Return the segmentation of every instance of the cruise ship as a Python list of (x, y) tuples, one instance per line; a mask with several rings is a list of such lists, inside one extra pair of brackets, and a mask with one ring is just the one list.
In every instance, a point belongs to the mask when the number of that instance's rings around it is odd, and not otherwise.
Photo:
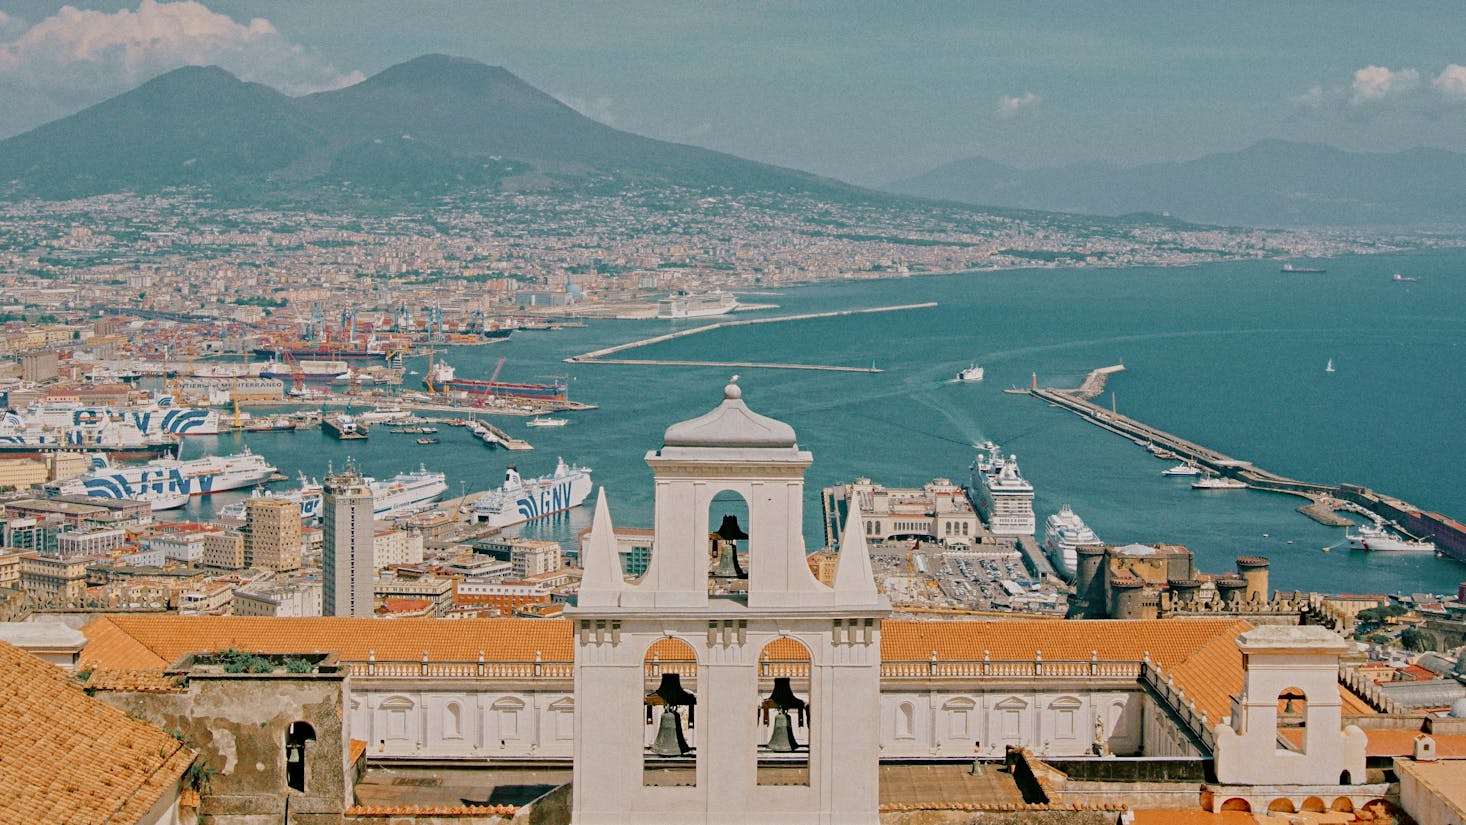
[(345, 380), (352, 370), (344, 360), (302, 360), (291, 363), (272, 360), (263, 366), (259, 374), (261, 378), (292, 382), (298, 377), (303, 384), (328, 384), (341, 380)]
[(680, 291), (658, 301), (657, 310), (657, 317), (661, 319), (681, 319), (714, 316), (730, 313), (738, 307), (738, 301), (733, 294), (721, 291), (697, 294)]
[(1058, 512), (1047, 518), (1044, 545), (1046, 552), (1055, 568), (1065, 578), (1073, 578), (1077, 570), (1077, 547), (1102, 544), (1097, 534), (1065, 503)]
[(45, 488), (48, 494), (57, 495), (81, 494), (110, 498), (129, 499), (138, 498), (147, 493), (179, 493), (191, 496), (198, 496), (254, 486), (275, 476), (277, 469), (260, 456), (246, 449), (240, 453), (182, 461), (172, 458), (160, 458), (139, 466), (125, 467), (112, 466), (105, 456), (97, 454), (92, 455), (93, 469), (84, 475), (48, 484)]
[(417, 471), (399, 474), (388, 479), (379, 480), (369, 478), (365, 479), (374, 495), (374, 517), (378, 519), (388, 519), (412, 514), (426, 509), (448, 489), (445, 473), (426, 471), (425, 465)]
[(524, 480), (512, 464), (506, 471), (504, 483), (497, 489), (486, 493), (473, 502), (470, 509), (472, 519), (478, 523), (487, 523), (495, 527), (503, 527), (537, 519), (580, 506), (588, 496), (593, 487), (590, 468), (568, 465), (562, 459), (557, 459), (557, 467), (551, 475)]
[(980, 453), (971, 465), (971, 482), (969, 493), (974, 505), (986, 520), (991, 534), (1003, 536), (1032, 536), (1037, 528), (1033, 507), (1033, 486), (1022, 477), (1014, 455), (1004, 458), (998, 445), (987, 442), (988, 453), (985, 457)]

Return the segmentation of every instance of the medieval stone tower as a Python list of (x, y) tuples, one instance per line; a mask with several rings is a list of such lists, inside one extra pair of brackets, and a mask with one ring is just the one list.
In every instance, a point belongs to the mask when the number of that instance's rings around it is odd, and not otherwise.
[(802, 536), (804, 475), (813, 458), (798, 448), (792, 427), (749, 410), (736, 384), (729, 384), (721, 404), (707, 414), (667, 428), (662, 449), (646, 454), (655, 476), (655, 531), (650, 566), (638, 583), (623, 579), (604, 490), (598, 498), (592, 531), (582, 553), (584, 575), (577, 606), (567, 611), (576, 627), (574, 821), (577, 825), (672, 823), (807, 823), (873, 825), (877, 822), (880, 623), (890, 604), (875, 588), (868, 552), (860, 531), (846, 531), (833, 588), (817, 582), (808, 568)]

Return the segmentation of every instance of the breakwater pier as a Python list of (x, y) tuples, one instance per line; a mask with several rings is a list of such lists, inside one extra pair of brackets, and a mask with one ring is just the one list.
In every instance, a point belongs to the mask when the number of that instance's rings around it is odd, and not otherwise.
[(1402, 500), (1353, 484), (1325, 484), (1289, 478), (1151, 426), (1089, 401), (1102, 391), (1106, 378), (1124, 368), (1117, 366), (1091, 371), (1080, 387), (1067, 389), (1034, 387), (1022, 392), (1074, 413), (1093, 424), (1148, 448), (1169, 451), (1182, 460), (1222, 477), (1236, 479), (1251, 489), (1300, 496), (1311, 502), (1299, 511), (1325, 525), (1340, 526), (1348, 522), (1336, 515), (1334, 511), (1345, 510), (1390, 522), (1400, 531), (1412, 537), (1432, 540), (1443, 554), (1466, 563), (1466, 524), (1441, 514), (1423, 510)]
[(924, 303), (813, 313), (719, 322), (676, 331), (577, 355), (565, 359), (567, 363), (588, 364), (592, 363), (673, 366), (710, 366), (755, 369), (781, 369), (871, 373), (884, 372), (875, 366), (867, 367), (811, 364), (759, 362), (612, 358), (608, 356), (651, 345), (725, 328), (877, 313), (903, 311), (935, 307), (937, 302)]

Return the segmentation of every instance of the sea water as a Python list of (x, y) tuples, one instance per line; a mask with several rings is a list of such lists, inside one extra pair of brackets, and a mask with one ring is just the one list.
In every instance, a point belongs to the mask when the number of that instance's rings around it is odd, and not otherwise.
[[(1269, 470), (1308, 481), (1358, 483), (1457, 518), (1466, 517), (1466, 414), (1466, 251), (1350, 257), (1326, 261), (1326, 274), (1281, 273), (1275, 260), (1166, 268), (1023, 270), (816, 284), (752, 298), (779, 308), (692, 321), (588, 321), (586, 328), (517, 333), (501, 344), (439, 351), (465, 377), (487, 377), (499, 357), (507, 358), (500, 380), (534, 382), (567, 375), (571, 397), (600, 408), (575, 414), (564, 428), (525, 428), (523, 419), (496, 417), (495, 423), (536, 445), (535, 452), (511, 453), (486, 447), (459, 428), (440, 426), (440, 444), (422, 446), (379, 425), (368, 441), (338, 442), (316, 432), (189, 438), (185, 454), (227, 451), (246, 442), (288, 473), (319, 476), (351, 455), (365, 472), (383, 476), (425, 465), (448, 474), (451, 495), (496, 486), (511, 463), (527, 478), (552, 471), (558, 455), (593, 468), (619, 526), (652, 524), (652, 475), (642, 456), (660, 445), (664, 427), (715, 407), (734, 371), (753, 410), (790, 422), (815, 460), (807, 476), (806, 541), (811, 550), (823, 544), (819, 488), (863, 476), (890, 486), (917, 486), (938, 476), (966, 484), (974, 443), (990, 438), (1016, 457), (1034, 487), (1039, 522), (1067, 502), (1109, 543), (1179, 543), (1193, 550), (1203, 572), (1227, 572), (1239, 554), (1270, 557), (1273, 587), (1331, 592), (1453, 592), (1466, 566), (1429, 555), (1350, 552), (1342, 529), (1320, 526), (1294, 511), (1300, 498), (1252, 491), (1194, 491), (1189, 479), (1160, 476), (1166, 466), (1133, 443), (1032, 397), (1001, 393), (1008, 386), (1076, 386), (1090, 369), (1124, 362), (1097, 403)], [(684, 328), (728, 320), (914, 303), (935, 300), (936, 308), (725, 328), (623, 353), (619, 357), (877, 366), (885, 372), (863, 373), (564, 363), (570, 355)], [(530, 528), (528, 532), (572, 543), (591, 515), (586, 508)], [(951, 381), (971, 361), (987, 368), (981, 384)], [(190, 506), (197, 517), (238, 496)], [(1395, 271), (1421, 280), (1395, 283)], [(425, 372), (426, 358), (408, 364)]]

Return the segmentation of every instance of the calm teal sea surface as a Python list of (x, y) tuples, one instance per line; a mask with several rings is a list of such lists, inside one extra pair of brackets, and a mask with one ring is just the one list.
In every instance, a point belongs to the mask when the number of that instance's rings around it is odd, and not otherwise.
[[(1159, 472), (1167, 466), (1134, 444), (1032, 398), (1001, 393), (1037, 374), (1040, 385), (1074, 386), (1093, 368), (1123, 361), (1127, 369), (1108, 384), (1119, 411), (1276, 472), (1307, 480), (1360, 483), (1461, 519), (1466, 511), (1466, 251), (1331, 259), (1326, 274), (1283, 274), (1275, 261), (1161, 268), (1012, 271), (808, 286), (745, 299), (780, 306), (737, 318), (936, 301), (937, 308), (723, 329), (638, 350), (628, 357), (798, 362), (882, 367), (880, 375), (743, 369), (744, 398), (755, 410), (790, 422), (816, 460), (808, 476), (805, 535), (812, 550), (823, 543), (817, 489), (862, 475), (889, 485), (918, 485), (939, 475), (966, 483), (973, 443), (990, 438), (1017, 455), (1024, 474), (1036, 486), (1039, 521), (1067, 502), (1108, 542), (1174, 542), (1193, 548), (1204, 571), (1228, 571), (1237, 555), (1258, 553), (1272, 559), (1273, 586), (1337, 592), (1454, 591), (1466, 567), (1446, 558), (1349, 552), (1341, 543), (1344, 530), (1322, 527), (1294, 512), (1301, 499), (1249, 491), (1200, 492)], [(247, 442), (289, 474), (323, 475), (328, 463), (353, 455), (366, 472), (381, 476), (425, 464), (448, 474), (453, 492), (493, 487), (511, 461), (528, 477), (552, 470), (556, 455), (593, 467), (619, 525), (651, 525), (651, 472), (642, 459), (672, 422), (699, 415), (718, 403), (730, 369), (564, 364), (568, 355), (710, 321), (703, 321), (591, 321), (587, 327), (550, 333), (519, 332), (502, 344), (446, 352), (463, 377), (486, 377), (499, 357), (508, 357), (501, 379), (531, 381), (568, 373), (573, 398), (600, 405), (560, 429), (533, 429), (510, 417), (497, 422), (534, 443), (536, 452), (513, 454), (484, 447), (458, 428), (442, 428), (440, 444), (424, 446), (380, 428), (368, 442), (340, 443), (313, 432), (250, 435)], [(532, 529), (539, 534), (567, 540), (591, 518), (585, 509)], [(229, 450), (245, 437), (189, 439), (185, 456)], [(974, 360), (988, 369), (983, 384), (957, 384), (949, 379)], [(205, 516), (238, 494), (190, 504), (190, 515)], [(1421, 281), (1393, 283), (1395, 271)]]

